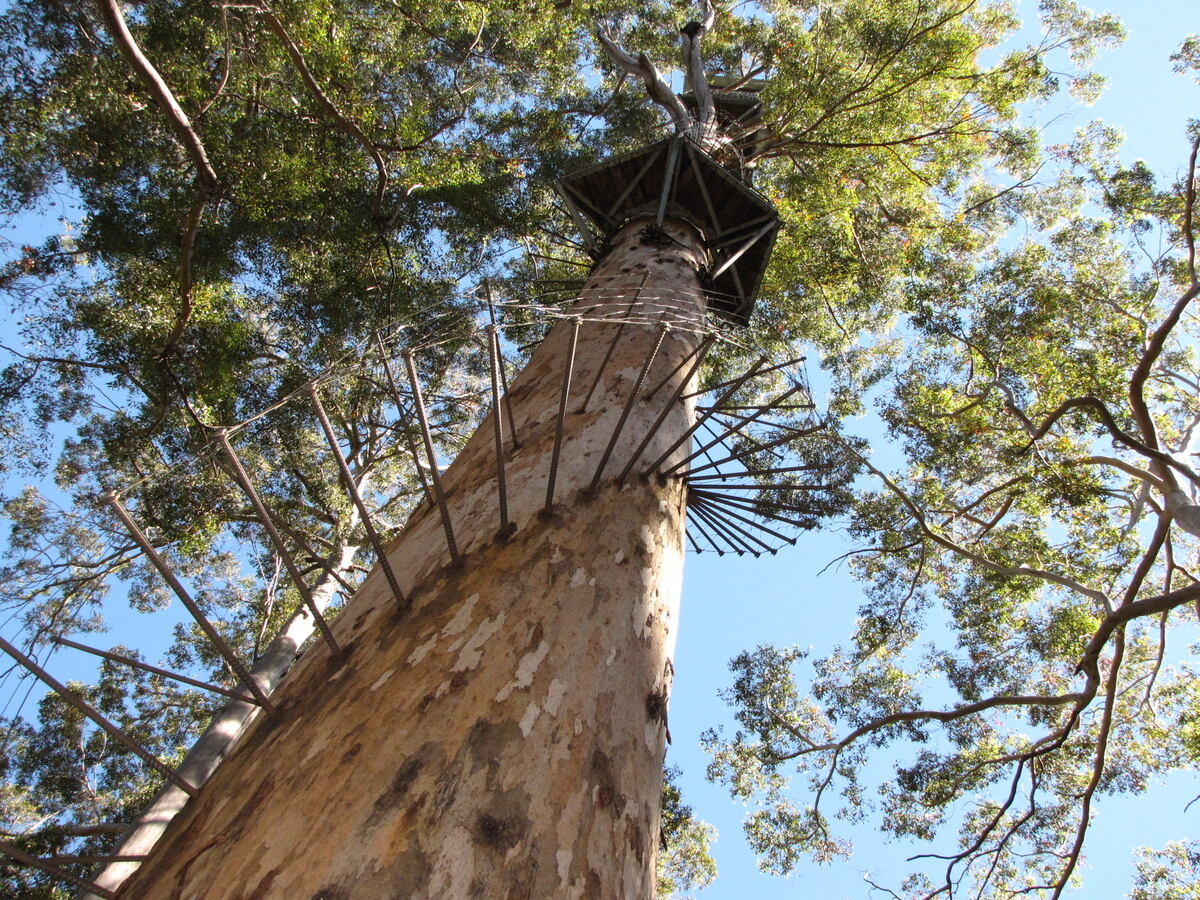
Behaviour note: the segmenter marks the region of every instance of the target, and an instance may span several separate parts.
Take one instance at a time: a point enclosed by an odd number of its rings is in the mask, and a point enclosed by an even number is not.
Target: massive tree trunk
[[[705,321],[698,269],[705,259],[699,235],[690,226],[668,220],[662,230],[641,219],[616,234],[574,308],[581,315],[552,510],[544,509],[574,322],[558,322],[511,388],[520,448],[505,442],[507,502],[514,531],[500,534],[493,422],[486,421],[442,477],[461,564],[452,566],[437,507],[420,508],[387,555],[412,606],[398,604],[378,566],[332,626],[347,655],[341,663],[319,642],[306,651],[276,692],[277,717],[259,716],[121,892],[130,897],[446,898],[467,897],[650,897],[653,891],[668,694],[683,561],[685,498],[679,482],[638,476],[682,435],[693,418],[691,401],[674,399]],[[670,402],[671,407],[625,484],[615,479]],[[652,397],[625,405],[654,346],[659,345],[641,394],[674,373]],[[589,489],[614,434],[619,434],[594,491]],[[580,407],[599,372],[600,381],[585,410]]]

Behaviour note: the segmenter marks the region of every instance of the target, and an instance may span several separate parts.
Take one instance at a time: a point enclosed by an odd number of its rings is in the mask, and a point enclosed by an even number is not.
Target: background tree
[[[1094,124],[1069,145],[1047,148],[1048,183],[1032,196],[1017,188],[987,210],[963,210],[958,234],[924,248],[927,264],[904,284],[909,313],[900,329],[904,353],[880,364],[874,395],[884,420],[902,442],[903,460],[897,469],[862,459],[872,485],[858,496],[849,526],[858,543],[851,563],[867,595],[850,644],[810,664],[798,650],[763,646],[734,660],[735,683],[729,693],[741,728],[731,737],[710,733],[711,775],[756,804],[746,832],[772,871],[789,872],[805,853],[823,859],[850,849],[833,822],[874,811],[885,834],[934,843],[894,897],[1060,895],[1073,884],[1096,803],[1104,794],[1139,793],[1164,773],[1195,768],[1193,663],[1184,647],[1200,598],[1194,571],[1197,473],[1193,465],[1197,390],[1193,301],[1199,292],[1195,244],[1196,160],[1200,137],[1193,137],[1185,174],[1176,184],[1160,185],[1145,165],[1117,163],[1118,133]],[[1160,863],[1143,862],[1134,895],[1184,883],[1188,854],[1172,845]],[[1176,59],[1180,69],[1195,65],[1191,38]],[[809,792],[798,804],[789,787],[798,774]]]

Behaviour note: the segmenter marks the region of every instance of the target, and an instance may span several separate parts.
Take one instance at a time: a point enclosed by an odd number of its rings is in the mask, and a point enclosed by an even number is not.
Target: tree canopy
[[[1118,165],[1112,132],[1097,125],[1068,146],[1044,148],[1021,111],[1066,89],[1084,100],[1101,87],[1089,64],[1121,27],[1066,0],[1043,0],[1039,40],[1018,47],[1010,5],[959,0],[803,0],[718,9],[702,41],[708,74],[763,82],[765,138],[745,162],[784,222],[750,327],[716,351],[704,375],[710,385],[742,370],[753,353],[815,351],[830,383],[819,452],[840,459],[847,488],[808,521],[843,516],[862,548],[853,556],[867,599],[851,645],[805,671],[795,650],[760,647],[735,661],[739,734],[712,736],[713,774],[758,804],[747,833],[773,871],[841,849],[825,795],[840,786],[852,817],[866,803],[859,768],[880,747],[911,749],[879,800],[886,831],[932,838],[946,822],[963,836],[944,878],[905,887],[921,897],[970,879],[987,895],[1069,883],[1096,794],[1137,788],[1154,772],[1195,763],[1189,670],[1164,666],[1166,639],[1200,593],[1185,561],[1200,527],[1189,487],[1200,482],[1186,459],[1195,422],[1193,180],[1162,186],[1145,167]],[[678,28],[704,11],[662,2],[254,2],[13,0],[0,20],[0,201],[11,216],[66,209],[66,222],[9,250],[0,278],[14,326],[0,378],[0,468],[7,476],[6,605],[24,628],[25,646],[44,657],[56,637],[104,630],[113,601],[157,609],[170,599],[154,570],[97,499],[117,489],[241,653],[258,660],[301,600],[280,572],[295,555],[328,605],[360,579],[372,549],[301,387],[317,376],[353,477],[384,530],[397,529],[424,493],[386,365],[399,348],[417,348],[440,454],[448,455],[483,411],[488,352],[478,337],[483,281],[495,292],[503,324],[535,334],[590,262],[553,190],[553,180],[670,127],[598,35],[666,73],[682,66]],[[158,778],[50,696],[35,722],[8,720],[0,827],[38,855],[101,853],[153,792]],[[179,758],[220,704],[203,694],[105,662],[99,682],[79,689],[163,758]],[[237,452],[268,506],[288,524],[284,551],[267,537],[214,442],[217,426],[233,427]],[[180,625],[165,658],[174,667],[228,687],[237,681],[195,628]],[[874,402],[905,447],[897,467],[875,461],[849,421]],[[10,865],[7,887],[20,896],[54,896],[52,881]],[[708,878],[703,852],[680,852],[680,882]],[[788,794],[797,765],[816,786],[808,803]],[[1191,863],[1181,849],[1147,880]],[[700,837],[705,829],[680,814],[674,831]],[[1194,38],[1180,49],[1180,67],[1198,64]],[[960,822],[952,812],[968,796],[978,801]]]

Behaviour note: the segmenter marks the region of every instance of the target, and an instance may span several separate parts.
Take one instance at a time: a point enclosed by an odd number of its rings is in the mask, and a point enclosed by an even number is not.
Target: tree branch
[[[305,85],[321,107],[343,131],[355,139],[373,159],[377,172],[377,186],[372,211],[376,219],[380,216],[389,175],[386,162],[377,146],[356,123],[341,112],[323,91],[314,77],[303,54],[292,39],[286,28],[266,3],[261,0],[256,7],[270,29],[283,45],[296,67]]]
[[[221,192],[219,180],[210,162],[204,147],[190,120],[157,70],[144,55],[129,29],[120,8],[119,0],[97,0],[100,13],[114,41],[133,69],[146,84],[153,98],[167,118],[173,130],[194,164],[204,193],[208,196],[218,196]]]

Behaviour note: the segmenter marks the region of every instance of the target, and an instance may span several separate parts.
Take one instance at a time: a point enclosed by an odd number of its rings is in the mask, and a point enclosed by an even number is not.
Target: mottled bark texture
[[[387,553],[413,605],[404,613],[376,570],[332,625],[348,656],[342,665],[318,642],[301,657],[275,694],[279,717],[258,716],[194,800],[175,818],[149,860],[127,881],[121,896],[155,898],[518,898],[537,897],[639,898],[652,896],[667,705],[683,560],[684,498],[680,483],[632,475],[623,486],[614,480],[669,400],[687,366],[650,399],[636,399],[595,493],[587,490],[650,349],[662,339],[643,391],[664,379],[699,344],[704,308],[697,272],[704,253],[692,227],[669,221],[658,231],[646,219],[626,226],[592,276],[575,309],[583,315],[552,511],[543,510],[572,321],[558,322],[511,388],[521,447],[505,446],[512,535],[500,536],[493,423],[485,422],[443,476],[462,565],[451,567],[437,508],[425,505]],[[642,457],[644,466],[662,454],[691,423],[692,404],[678,401]],[[579,409],[619,326],[594,320],[607,315],[629,317],[585,412]],[[676,323],[663,337],[659,321]]]

